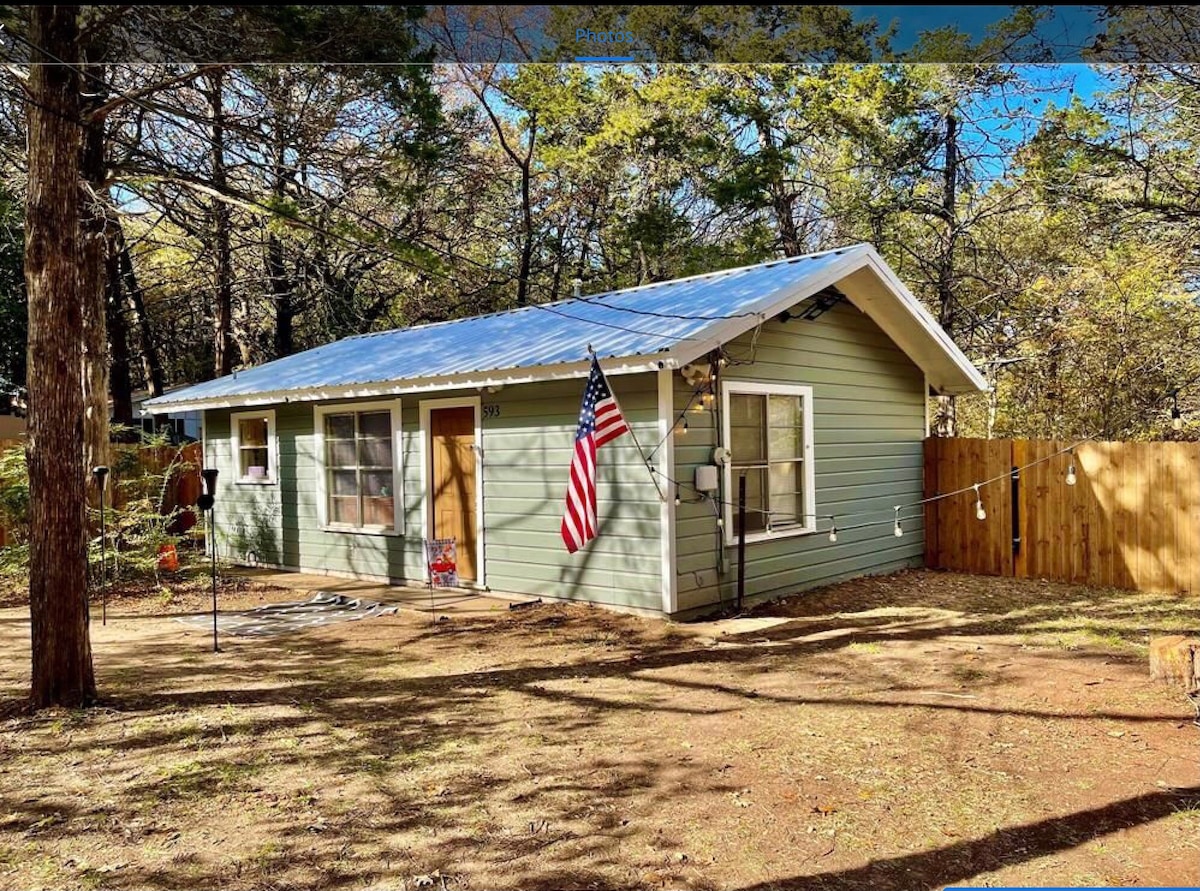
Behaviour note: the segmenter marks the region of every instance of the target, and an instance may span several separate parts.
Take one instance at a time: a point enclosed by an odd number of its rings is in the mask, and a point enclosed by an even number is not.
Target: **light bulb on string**
[[[835,522],[830,528],[829,537],[829,541],[832,543],[836,543],[838,539],[837,536],[837,527]]]
[[[893,533],[895,537],[899,538],[903,536],[903,530],[901,524],[899,513],[901,509],[901,506],[894,506],[895,516]]]
[[[1066,485],[1073,486],[1077,484],[1077,478],[1076,467],[1073,456],[1069,464],[1065,478]],[[1073,455],[1073,450],[1071,454]]]
[[[1183,420],[1181,411],[1178,405],[1177,394],[1172,394],[1173,402],[1171,413],[1171,422],[1173,430],[1178,431],[1183,429]]]
[[[987,515],[980,495],[980,488],[978,483],[973,486],[976,496],[976,518],[981,521],[985,520]]]

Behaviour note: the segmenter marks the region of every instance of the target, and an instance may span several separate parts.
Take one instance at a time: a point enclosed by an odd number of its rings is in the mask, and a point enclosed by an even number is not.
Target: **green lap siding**
[[[812,386],[817,533],[746,544],[746,597],[778,596],[839,579],[919,564],[923,551],[922,511],[914,507],[903,512],[904,537],[895,538],[892,527],[893,505],[918,501],[923,493],[922,441],[925,434],[925,387],[923,374],[868,317],[844,302],[814,320],[768,321],[755,339],[752,333],[733,340],[725,349],[736,361],[723,370],[722,379]],[[737,548],[719,544],[713,506],[684,488],[676,512],[678,614],[703,612],[735,597]],[[718,439],[716,412],[687,412],[688,431],[676,437],[676,479],[691,483],[697,465],[710,463]],[[675,412],[686,406],[692,391],[679,375],[673,375]],[[841,515],[837,544],[828,541],[829,514]],[[720,495],[733,502],[736,491]]]
[[[482,395],[483,512],[484,529],[480,552],[489,589],[508,594],[576,599],[639,610],[662,609],[660,503],[648,472],[627,435],[603,447],[598,460],[599,537],[574,556],[566,552],[559,530],[584,380],[518,385]],[[402,397],[402,473],[403,533],[393,536],[321,530],[317,505],[320,464],[314,444],[314,402],[274,405],[278,443],[278,483],[266,486],[237,484],[230,439],[230,411],[208,411],[205,415],[206,463],[221,470],[216,517],[219,547],[229,560],[420,583],[424,576],[422,548],[425,527],[420,420],[420,401],[479,396],[478,392],[448,391]],[[653,373],[613,378],[613,387],[639,438],[653,445],[657,435],[657,390]]]
[[[219,546],[229,559],[243,563],[257,562],[286,567],[401,581],[422,578],[420,468],[417,406],[405,402],[402,409],[403,447],[402,479],[403,529],[417,535],[393,536],[331,531],[320,529],[317,502],[319,464],[315,452],[314,403],[298,403],[269,406],[275,411],[278,446],[278,483],[270,486],[234,484],[236,473],[230,447],[229,412],[206,411],[206,449],[220,471],[217,521]]]
[[[614,606],[656,611],[662,609],[660,503],[650,475],[628,435],[601,447],[597,460],[599,536],[574,555],[567,554],[559,532],[584,380],[520,385],[483,395],[494,416],[484,418],[484,506],[486,519],[488,586],[496,590],[529,595],[577,599]],[[657,440],[657,384],[653,373],[613,377],[610,382],[625,415],[639,439],[651,449]]]

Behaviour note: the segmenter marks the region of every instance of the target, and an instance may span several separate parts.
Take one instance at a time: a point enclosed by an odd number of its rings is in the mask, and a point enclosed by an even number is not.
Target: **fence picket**
[[[177,532],[184,532],[196,523],[194,511],[188,510],[193,507],[202,489],[202,484],[199,469],[202,465],[201,443],[192,443],[180,448],[172,446],[149,448],[113,445],[114,452],[136,448],[138,472],[163,472],[177,455],[181,463],[188,465],[186,469],[174,475],[167,488],[161,509],[165,515],[178,507],[186,510],[174,526]],[[110,504],[117,508],[123,505],[119,473],[114,471],[109,481]],[[0,441],[0,453],[16,446],[24,446],[24,439],[6,439]],[[0,523],[0,548],[8,543],[9,532]]]
[[[1180,442],[1131,443],[1117,442],[1089,443],[1076,448],[1074,454],[1057,454],[1069,443],[1052,441],[932,439],[926,441],[926,495],[968,487],[976,482],[1006,474],[1010,467],[1040,462],[1020,472],[1020,504],[1013,505],[1008,478],[983,489],[987,519],[979,522],[974,515],[974,495],[970,492],[926,505],[927,566],[983,574],[1038,578],[1149,591],[1200,591],[1200,443]],[[1011,510],[1020,509],[1021,549],[1014,558],[1011,547]],[[1076,468],[1077,485],[1066,486],[1065,477],[1072,462]]]

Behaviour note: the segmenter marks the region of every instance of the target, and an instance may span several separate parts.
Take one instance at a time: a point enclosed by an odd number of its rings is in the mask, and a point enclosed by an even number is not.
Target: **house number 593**
[[[501,416],[501,406],[494,404],[491,404],[482,406],[482,414],[483,418],[496,418]]]

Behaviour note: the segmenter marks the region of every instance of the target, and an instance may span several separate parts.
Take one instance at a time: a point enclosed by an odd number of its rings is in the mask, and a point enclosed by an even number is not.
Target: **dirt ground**
[[[1145,645],[1151,635],[1200,629],[1200,601],[1180,595],[1151,595],[923,572],[856,581],[791,598],[731,624],[680,626],[583,607],[542,606],[499,616],[441,621],[408,613],[265,640],[227,640],[224,653],[212,654],[207,636],[171,619],[205,604],[201,586],[111,604],[108,627],[92,626],[102,707],[80,712],[19,713],[27,677],[28,619],[22,608],[0,609],[0,885],[13,888],[748,889],[930,889],[953,885],[1200,885],[1200,731],[1183,693],[1148,681]],[[225,607],[296,597],[295,593],[243,584],[222,594]]]

